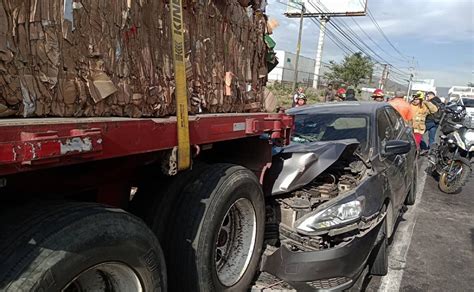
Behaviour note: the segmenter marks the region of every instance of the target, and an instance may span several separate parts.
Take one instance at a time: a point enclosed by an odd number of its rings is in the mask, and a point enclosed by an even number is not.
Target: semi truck
[[[178,172],[178,152],[177,117],[155,119],[107,118],[66,118],[10,119],[0,121],[0,263],[0,291],[164,291],[168,288],[178,291],[211,291],[224,290],[230,286],[244,291],[253,279],[262,250],[265,219],[265,206],[262,184],[266,169],[271,165],[272,143],[287,139],[292,123],[291,117],[275,114],[257,113],[253,114],[223,114],[191,116],[188,123],[191,168]]]
[[[264,178],[272,162],[272,148],[288,142],[293,119],[283,114],[258,113],[214,113],[188,115],[189,102],[187,80],[182,1],[174,0],[168,3],[172,29],[176,115],[160,117],[73,117],[3,118],[0,124],[0,291],[243,291],[249,288],[257,270],[263,247],[265,220]],[[73,9],[87,9],[79,0],[68,4]],[[111,80],[102,78],[110,86]]]

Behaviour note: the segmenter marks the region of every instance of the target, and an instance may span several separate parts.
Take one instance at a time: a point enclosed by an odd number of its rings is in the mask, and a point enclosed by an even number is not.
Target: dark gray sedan
[[[397,217],[405,205],[413,204],[415,200],[417,171],[415,143],[412,130],[403,120],[396,110],[387,103],[366,103],[349,102],[306,106],[290,110],[287,114],[294,115],[296,125],[292,138],[293,144],[278,150],[268,174],[266,183],[272,187],[267,190],[269,205],[267,216],[266,240],[267,248],[263,257],[262,270],[279,278],[298,290],[339,290],[351,287],[365,268],[375,275],[385,275],[388,268],[387,248],[388,240],[392,235]]]

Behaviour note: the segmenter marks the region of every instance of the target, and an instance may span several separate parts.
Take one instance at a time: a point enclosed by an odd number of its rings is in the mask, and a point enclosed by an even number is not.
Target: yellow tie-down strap
[[[176,87],[175,91],[176,103],[177,126],[178,148],[178,170],[184,170],[190,168],[190,146],[189,129],[188,104],[186,78],[185,59],[184,28],[183,17],[182,0],[171,0],[172,38],[173,42],[172,46]]]

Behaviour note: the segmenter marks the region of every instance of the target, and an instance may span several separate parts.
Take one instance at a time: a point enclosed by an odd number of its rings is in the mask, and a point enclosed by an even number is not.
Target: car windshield
[[[465,107],[474,107],[474,99],[463,98],[462,101]]]
[[[297,115],[295,119],[295,127],[292,138],[292,142],[299,143],[303,143],[321,141],[331,141],[355,138],[360,142],[360,152],[365,155],[368,149],[369,131],[369,115],[333,114],[315,114],[313,115]]]
[[[449,96],[450,100],[455,100],[459,98],[460,97],[459,94],[450,94]]]

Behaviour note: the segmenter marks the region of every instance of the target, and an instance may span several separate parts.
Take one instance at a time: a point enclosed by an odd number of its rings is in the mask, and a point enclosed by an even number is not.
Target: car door
[[[389,118],[393,126],[396,133],[395,134],[397,140],[401,140],[409,142],[411,145],[412,150],[408,153],[402,155],[404,159],[404,165],[401,166],[403,170],[402,174],[404,178],[405,196],[409,191],[415,174],[416,152],[416,145],[415,141],[413,137],[413,132],[411,128],[407,126],[403,119],[397,111],[391,107],[387,107],[386,110]],[[404,197],[401,199],[404,200]]]
[[[393,204],[394,210],[398,210],[403,202],[406,194],[404,184],[405,180],[406,162],[406,158],[402,155],[387,156],[383,155],[386,142],[397,138],[397,132],[389,119],[388,114],[385,108],[381,108],[376,112],[377,124],[377,133],[380,152],[381,152],[380,159],[384,167],[383,175],[385,178],[385,183],[389,186],[392,204]]]

